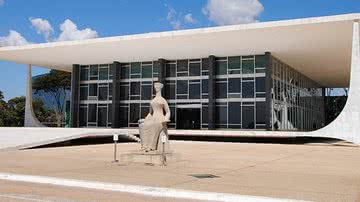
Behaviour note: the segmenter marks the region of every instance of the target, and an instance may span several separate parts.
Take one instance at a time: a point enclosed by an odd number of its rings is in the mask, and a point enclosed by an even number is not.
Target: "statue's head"
[[[163,84],[159,82],[155,82],[154,84],[154,88],[156,92],[161,92],[162,88],[163,88]]]

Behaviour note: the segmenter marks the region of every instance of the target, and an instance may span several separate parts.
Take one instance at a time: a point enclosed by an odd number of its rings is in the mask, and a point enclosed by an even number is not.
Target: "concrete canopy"
[[[222,56],[261,54],[265,52],[270,52],[278,58],[325,87],[348,87],[349,83],[352,47],[352,33],[354,20],[360,19],[360,14],[348,14],[344,15],[258,23],[188,30],[151,33],[77,41],[59,42],[26,45],[26,46],[0,48],[0,60],[2,60],[60,70],[71,71],[72,64],[95,64],[110,63],[114,61],[127,62],[156,60],[162,58],[171,60],[175,59],[209,57],[209,55]]]

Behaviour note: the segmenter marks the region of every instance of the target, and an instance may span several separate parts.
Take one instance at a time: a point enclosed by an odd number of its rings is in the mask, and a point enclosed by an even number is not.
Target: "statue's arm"
[[[170,122],[170,118],[171,114],[169,106],[167,102],[165,101],[164,107],[165,113],[165,120],[166,122]]]

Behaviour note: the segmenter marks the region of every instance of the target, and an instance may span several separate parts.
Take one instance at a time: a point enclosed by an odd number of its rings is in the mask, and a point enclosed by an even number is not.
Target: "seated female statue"
[[[142,150],[147,151],[145,152],[151,151],[159,150],[158,146],[160,135],[163,131],[167,135],[167,122],[170,122],[170,110],[167,101],[162,97],[161,93],[162,87],[163,89],[163,84],[157,82],[153,84],[156,94],[154,98],[150,103],[150,109],[148,114],[145,119],[139,120],[139,125],[140,135]],[[165,116],[164,114],[165,111]]]

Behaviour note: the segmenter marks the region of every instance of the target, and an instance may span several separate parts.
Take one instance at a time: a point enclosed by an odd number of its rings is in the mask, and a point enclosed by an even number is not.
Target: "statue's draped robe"
[[[161,132],[164,128],[164,122],[166,122],[167,118],[164,114],[164,109],[168,114],[169,112],[169,108],[165,99],[161,97],[156,97],[151,101],[150,106],[151,107],[150,112],[145,119],[141,121],[139,126],[141,142],[142,146],[143,149],[152,150],[158,150],[157,146],[159,141],[159,137]]]

